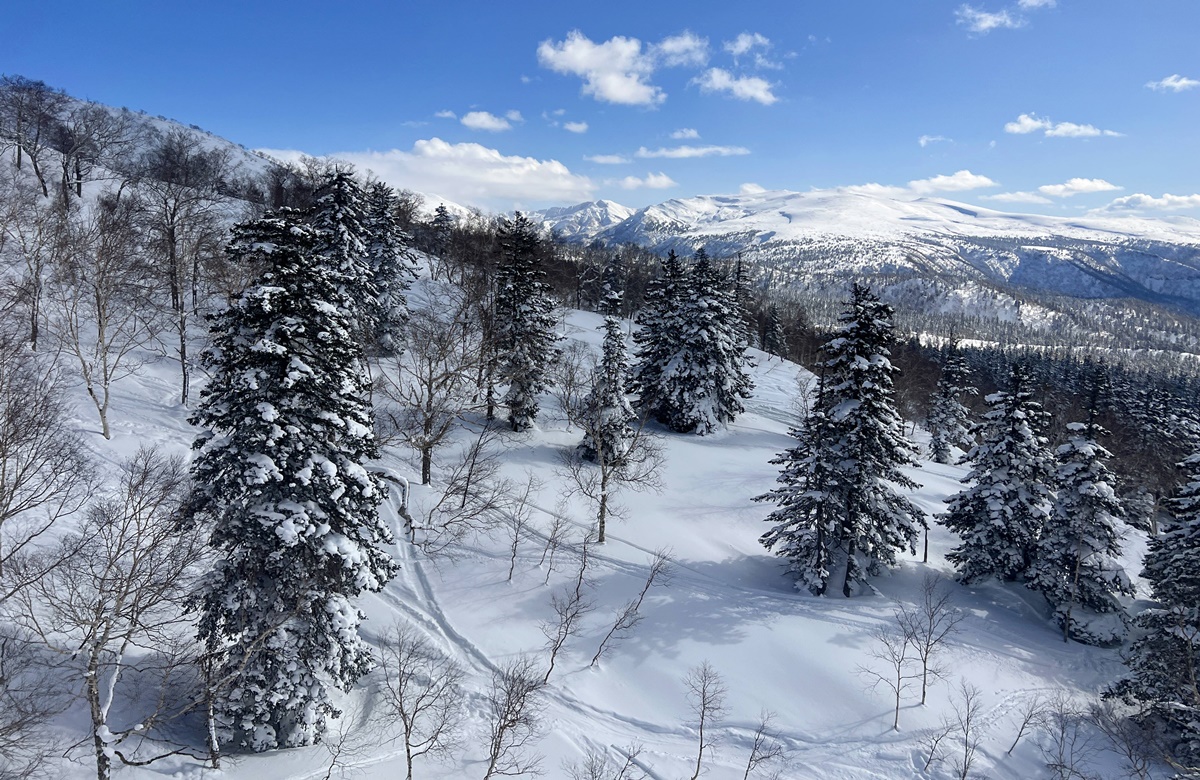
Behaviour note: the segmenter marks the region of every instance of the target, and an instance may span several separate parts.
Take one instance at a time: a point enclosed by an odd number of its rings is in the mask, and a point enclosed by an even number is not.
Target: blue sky
[[[1196,0],[929,0],[700,2],[512,3],[478,2],[72,2],[40,0],[7,8],[1,19],[0,71],[41,79],[74,95],[193,123],[252,148],[344,156],[395,184],[494,209],[569,203],[604,197],[637,207],[669,198],[753,189],[859,188],[904,197],[931,195],[1007,210],[1070,215],[1096,210],[1200,217],[1200,7]]]

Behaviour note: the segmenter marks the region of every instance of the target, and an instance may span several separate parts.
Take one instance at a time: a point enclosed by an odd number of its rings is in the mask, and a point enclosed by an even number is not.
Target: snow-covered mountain
[[[635,214],[635,210],[608,200],[598,200],[565,207],[556,207],[533,213],[535,220],[540,221],[546,229],[568,240],[574,240],[592,237],[601,232],[613,228],[627,220]]]
[[[538,213],[548,228],[571,240],[638,244],[654,251],[690,253],[702,246],[713,256],[742,254],[745,259],[799,281],[854,274],[883,274],[1002,285],[1082,298],[1128,297],[1200,310],[1200,220],[1188,218],[1153,219],[1129,216],[1067,218],[1000,212],[936,198],[903,199],[844,190],[801,192],[782,191],[675,199],[637,210],[615,225],[577,216],[596,212],[596,203]],[[606,213],[617,216],[622,210],[606,205]]]

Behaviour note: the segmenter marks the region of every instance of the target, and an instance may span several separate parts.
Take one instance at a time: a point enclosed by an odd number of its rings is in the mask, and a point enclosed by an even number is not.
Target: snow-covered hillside
[[[1080,298],[1129,297],[1195,309],[1200,305],[1200,221],[1185,217],[1154,219],[1129,216],[1065,218],[1006,213],[935,198],[906,199],[844,190],[828,190],[800,193],[783,191],[674,199],[636,211],[618,224],[603,227],[594,220],[580,221],[573,216],[594,204],[543,212],[539,216],[552,229],[573,240],[637,244],[663,254],[669,249],[688,254],[703,245],[711,255],[726,256],[741,253],[747,260],[801,282],[854,274],[886,274],[990,283]]]
[[[891,694],[870,688],[864,667],[882,671],[871,632],[890,621],[894,601],[914,602],[925,574],[949,572],[943,556],[954,540],[938,527],[932,533],[930,563],[908,555],[894,573],[875,579],[875,596],[815,598],[795,590],[779,562],[758,544],[768,509],[752,500],[772,487],[777,470],[767,462],[793,441],[787,434],[804,371],[795,365],[754,352],[756,391],[745,414],[726,431],[707,437],[666,435],[661,494],[623,493],[624,518],[610,523],[609,541],[591,551],[586,593],[596,606],[566,643],[542,701],[541,724],[527,751],[544,756],[545,777],[561,778],[592,749],[620,765],[632,744],[643,747],[634,763],[648,779],[689,777],[696,760],[697,734],[682,678],[706,660],[728,685],[728,710],[709,726],[716,748],[704,756],[705,778],[741,779],[761,710],[775,712],[772,733],[788,751],[781,777],[844,780],[951,776],[949,757],[923,772],[928,752],[922,741],[954,714],[955,689],[964,681],[980,689],[978,773],[1001,780],[1044,776],[1045,760],[1034,743],[1046,735],[1030,734],[1008,755],[1027,702],[1054,694],[1086,699],[1122,672],[1118,652],[1063,643],[1036,596],[1018,586],[949,587],[966,618],[943,658],[947,675],[932,688],[928,705],[918,706],[912,690],[902,700],[899,731],[893,731]],[[465,669],[464,727],[445,762],[416,759],[416,778],[478,778],[484,776],[486,691],[493,671],[523,654],[545,669],[543,625],[553,622],[552,595],[572,585],[592,512],[578,499],[563,499],[567,484],[557,454],[580,440],[548,396],[536,431],[503,435],[503,475],[517,481],[536,476],[530,521],[517,540],[515,568],[510,582],[511,525],[468,538],[448,553],[431,559],[403,540],[390,549],[402,564],[401,573],[384,591],[363,600],[366,636],[377,642],[397,621],[410,625]],[[345,715],[323,746],[227,758],[222,774],[231,780],[313,780],[326,777],[403,778],[405,754],[394,725],[380,721],[378,671],[344,701]],[[185,453],[194,433],[174,399],[174,364],[161,360],[120,382],[112,416],[114,439],[107,443],[96,433],[81,387],[78,394],[79,423],[98,459],[110,467],[142,444],[157,443],[172,452]],[[588,664],[621,605],[639,592],[655,549],[670,549],[672,578],[648,592],[641,623],[595,667]],[[912,496],[927,513],[937,513],[964,473],[961,468],[925,464],[909,473],[924,486]],[[175,757],[145,768],[122,768],[118,776],[139,779],[213,777],[190,759]],[[566,339],[597,349],[601,318],[571,311],[562,329]],[[438,497],[444,473],[438,472],[431,487],[412,486],[411,511],[419,518]],[[389,447],[384,464],[401,475],[416,476],[410,451]],[[557,519],[568,529],[552,568],[543,555]],[[66,718],[59,725],[70,742],[83,738],[78,719]],[[399,541],[403,539],[396,492],[386,510]],[[84,780],[92,769],[65,763],[66,774]],[[1102,768],[1114,768],[1116,759],[1097,751],[1091,758]],[[139,717],[135,706],[125,703],[113,721]],[[411,297],[417,306],[425,297],[419,287]]]

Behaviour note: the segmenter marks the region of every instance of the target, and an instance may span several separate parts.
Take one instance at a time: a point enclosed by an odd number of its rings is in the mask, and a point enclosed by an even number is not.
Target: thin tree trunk
[[[597,543],[604,543],[606,539],[606,524],[608,497],[608,486],[609,476],[607,472],[608,465],[601,463],[601,482],[598,512],[598,524]],[[600,452],[600,458],[603,459],[604,455]]]
[[[86,689],[92,724],[92,733],[97,772],[97,780],[111,780],[111,760],[107,751],[107,744],[102,736],[101,728],[105,726],[105,717],[100,698],[98,661],[97,655],[94,651],[89,658]]]
[[[857,541],[855,538],[851,538],[848,547],[848,551],[845,575],[843,585],[843,595],[848,598],[851,594],[852,586],[852,572],[855,566],[854,556],[856,555]]]

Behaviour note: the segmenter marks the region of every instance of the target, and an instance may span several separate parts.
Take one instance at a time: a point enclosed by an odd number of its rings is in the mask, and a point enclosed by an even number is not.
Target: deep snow
[[[876,596],[815,598],[795,590],[778,560],[757,543],[770,507],[750,500],[772,488],[777,470],[767,462],[794,441],[787,436],[802,369],[753,350],[755,393],[745,414],[726,430],[708,437],[664,435],[666,457],[660,494],[623,493],[626,518],[609,523],[609,542],[593,549],[591,595],[597,604],[578,636],[569,640],[550,681],[539,751],[548,777],[567,777],[563,763],[578,761],[590,746],[614,755],[634,741],[645,746],[637,765],[651,778],[690,777],[697,741],[682,679],[689,669],[707,659],[729,684],[729,714],[718,722],[719,745],[706,760],[707,778],[741,778],[753,730],[763,707],[776,712],[775,727],[791,758],[784,777],[836,780],[949,776],[948,761],[927,774],[921,738],[951,714],[950,697],[960,678],[981,688],[984,702],[980,773],[997,779],[1047,776],[1031,737],[1008,757],[1020,706],[1032,696],[1058,691],[1087,698],[1122,673],[1118,652],[1063,643],[1036,594],[1014,586],[952,587],[956,605],[968,615],[944,658],[949,678],[934,685],[924,708],[910,692],[902,707],[899,731],[891,731],[892,702],[887,691],[872,691],[858,667],[878,664],[870,656],[873,629],[890,619],[893,599],[913,601],[925,572],[949,572],[942,557],[955,541],[938,526],[931,531],[929,565],[908,554],[896,570],[874,580]],[[544,665],[539,622],[551,617],[550,595],[574,576],[575,557],[561,554],[548,586],[538,565],[551,515],[565,512],[580,539],[592,516],[579,501],[563,503],[557,452],[579,441],[547,398],[537,430],[505,437],[504,474],[518,480],[531,470],[544,482],[512,582],[507,582],[508,550],[504,533],[471,538],[451,556],[430,560],[402,540],[393,549],[403,570],[383,592],[363,599],[364,633],[373,640],[398,620],[410,622],[468,670],[467,727],[449,764],[418,760],[417,778],[482,778],[485,737],[483,698],[492,669],[520,653],[535,654]],[[81,387],[76,398],[79,424],[97,458],[110,470],[142,444],[157,443],[171,452],[187,453],[194,432],[177,402],[175,364],[162,358],[115,385],[111,443],[102,440]],[[233,780],[308,780],[327,776],[331,751],[318,747],[228,758],[221,774],[177,757],[142,768],[118,768],[127,778],[227,776]],[[586,668],[616,609],[639,590],[653,549],[671,548],[673,579],[649,592],[641,625],[594,668]],[[403,744],[348,726],[350,735],[333,776],[403,778]],[[966,470],[929,463],[909,472],[923,487],[912,497],[927,513],[938,513]],[[601,316],[572,310],[563,326],[564,335],[599,349]],[[387,451],[385,465],[414,479],[411,503],[417,513],[435,493],[418,485],[412,451]],[[344,726],[369,709],[373,678],[369,678],[347,699]],[[71,777],[95,776],[83,750],[83,762],[63,764]],[[67,717],[60,724],[79,739],[81,718]],[[394,505],[387,514],[402,539]]]

